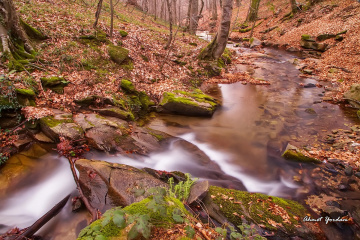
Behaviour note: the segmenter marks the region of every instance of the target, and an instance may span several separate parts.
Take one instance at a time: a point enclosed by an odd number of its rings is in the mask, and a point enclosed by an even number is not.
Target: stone
[[[128,34],[129,33],[123,30],[120,30],[119,33],[121,36],[122,37],[126,37]]]
[[[85,136],[88,141],[89,145],[102,151],[111,152],[117,152],[125,154],[128,153],[147,154],[153,151],[159,150],[161,146],[160,142],[164,141],[172,137],[171,136],[160,131],[158,131],[148,128],[142,128],[134,126],[132,130],[129,129],[129,125],[126,121],[113,117],[105,117],[95,114],[78,114],[74,116],[74,120],[85,132]]]
[[[339,216],[340,218],[346,215],[344,211],[335,206],[324,206],[321,210],[327,215],[331,218],[333,219],[337,219]]]
[[[54,141],[48,137],[42,132],[38,132],[40,133],[34,134],[34,138],[38,141],[41,142],[50,143],[54,143]]]
[[[201,90],[198,89],[192,92],[176,91],[172,93],[170,92],[166,92],[164,93],[159,105],[161,107],[160,111],[164,112],[168,112],[181,115],[194,116],[211,117],[219,105],[219,102],[215,99],[203,93]]]
[[[308,157],[301,153],[299,149],[296,147],[290,144],[288,144],[283,154],[282,155],[286,160],[298,162],[319,163],[322,161],[314,158]]]
[[[343,97],[354,107],[360,109],[360,84],[353,84],[348,91],[344,93]]]
[[[89,199],[92,206],[101,210],[106,206],[127,206],[135,202],[138,202],[151,195],[148,190],[151,188],[160,187],[168,188],[168,185],[160,180],[143,171],[127,165],[122,164],[110,163],[103,161],[80,159],[75,162],[75,165],[79,172],[79,178],[81,187],[86,197]]]
[[[124,64],[129,61],[131,61],[129,57],[129,50],[126,49],[119,46],[116,46],[111,44],[111,45],[108,46],[108,53],[110,57],[111,60],[120,65]]]
[[[56,93],[61,94],[65,93],[64,92],[64,87],[68,85],[69,83],[69,81],[65,80],[65,78],[64,77],[54,76],[52,77],[44,77],[40,78],[42,86],[45,88],[43,89],[50,89]]]
[[[316,40],[321,42],[322,41],[333,38],[334,38],[338,35],[332,34],[321,34],[317,36],[316,39]]]
[[[67,113],[62,113],[54,116],[47,116],[40,119],[40,126],[43,133],[49,138],[54,141],[59,141],[59,137],[62,136],[69,139],[74,140],[84,139],[84,132],[82,128],[72,120],[72,115]]]
[[[356,176],[358,178],[360,178],[360,172],[357,172],[353,175]]]
[[[123,120],[132,121],[135,119],[134,115],[130,112],[123,110],[117,107],[106,107],[108,108],[96,109],[94,110],[101,115],[106,116],[115,117]]]
[[[339,35],[338,34],[335,38],[336,41],[341,41],[345,38],[343,36]]]
[[[353,171],[352,167],[346,167],[344,170],[346,176],[351,176],[353,172]]]
[[[258,39],[254,37],[252,38],[251,38],[249,42],[250,42],[250,48],[257,47],[255,46],[260,46],[262,44],[261,40]]]
[[[188,198],[187,201],[188,204],[191,204],[197,201],[201,201],[206,195],[209,189],[209,182],[207,181],[199,181],[195,183],[194,183],[192,187],[190,189],[190,193]]]
[[[304,85],[304,88],[312,88],[316,87],[316,85],[312,83],[308,83]]]

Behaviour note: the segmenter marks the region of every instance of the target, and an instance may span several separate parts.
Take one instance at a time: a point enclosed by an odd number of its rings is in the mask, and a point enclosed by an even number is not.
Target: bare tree
[[[221,20],[221,24],[219,29],[216,35],[210,44],[200,53],[199,58],[205,60],[216,60],[220,58],[224,51],[225,50],[229,34],[232,14],[233,4],[233,0],[224,0],[223,3],[222,13]]]
[[[191,0],[189,7],[190,8],[189,25],[189,33],[191,34],[195,34],[196,30],[198,26],[198,10],[199,12],[198,5],[198,0]]]
[[[113,27],[114,11],[113,0],[110,0],[110,4],[111,16],[110,33],[110,38],[114,37],[113,36]]]
[[[216,0],[211,0],[212,2],[212,20],[217,20],[217,9]]]
[[[101,13],[102,5],[103,0],[99,0],[97,7],[97,9],[95,15],[95,21],[93,25],[94,29],[96,27]]]
[[[166,0],[168,10],[169,18],[169,36],[168,41],[164,48],[166,49],[169,48],[170,44],[171,44],[173,32],[172,29],[172,5],[170,1],[168,0]]]
[[[259,6],[260,2],[260,0],[251,0],[251,2],[248,13],[246,20],[247,21],[251,21],[251,22],[256,20]]]

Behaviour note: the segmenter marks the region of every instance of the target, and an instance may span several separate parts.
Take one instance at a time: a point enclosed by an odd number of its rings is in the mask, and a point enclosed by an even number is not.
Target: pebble
[[[312,83],[308,83],[304,85],[304,88],[312,88],[316,87],[316,85]]]
[[[340,184],[338,187],[339,190],[342,191],[347,191],[348,190],[348,186],[347,186],[344,184]]]
[[[346,167],[344,171],[346,176],[351,176],[352,174],[353,169],[350,167]]]

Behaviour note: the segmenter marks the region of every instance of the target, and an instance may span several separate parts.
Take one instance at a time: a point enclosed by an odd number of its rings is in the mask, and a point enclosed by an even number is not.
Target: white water
[[[0,211],[0,224],[11,227],[16,226],[20,228],[24,228],[29,226],[32,224],[53,207],[53,206],[76,188],[70,168],[67,159],[63,158],[58,159],[51,155],[47,154],[41,158],[48,158],[48,161],[60,161],[58,168],[50,174],[47,173],[49,177],[38,184],[27,188],[23,191],[12,195],[3,202]],[[47,172],[47,169],[43,170]]]

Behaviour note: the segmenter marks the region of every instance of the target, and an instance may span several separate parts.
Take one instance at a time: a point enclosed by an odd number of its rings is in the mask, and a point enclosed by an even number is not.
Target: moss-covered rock
[[[360,109],[360,84],[353,84],[348,91],[344,93],[343,97],[354,107]]]
[[[221,188],[221,187],[210,186],[208,196],[206,199],[206,204],[215,203],[219,210],[230,222],[236,226],[243,225],[243,217],[248,221],[268,230],[283,232],[275,235],[280,236],[284,233],[288,236],[301,236],[307,239],[316,239],[315,235],[322,231],[317,227],[306,228],[303,218],[309,213],[300,203],[293,201],[258,193],[252,193],[230,189]]]
[[[68,85],[69,83],[69,81],[65,80],[65,78],[64,77],[54,76],[52,77],[44,77],[40,78],[42,85],[45,89],[50,89],[55,92],[59,94],[63,94],[64,92],[64,87]]]
[[[316,37],[316,40],[321,42],[322,41],[333,38],[337,37],[336,36],[335,34],[331,34],[325,33],[327,34],[321,34]]]
[[[94,45],[108,44],[111,43],[107,38],[107,36],[105,32],[100,30],[98,30],[93,33],[95,34],[88,35],[84,35],[79,37],[81,43],[85,44]]]
[[[123,30],[120,30],[119,33],[121,36],[122,37],[126,37],[128,34],[129,33]]]
[[[34,91],[31,89],[15,89],[15,91],[16,91],[19,104],[21,104],[23,106],[36,106],[36,104],[34,100],[36,95]]]
[[[175,93],[165,92],[159,105],[163,108],[161,110],[181,115],[196,116],[200,116],[211,117],[219,105],[219,102],[213,98],[203,93],[201,90],[198,89],[192,92],[178,91],[173,92]]]
[[[298,162],[317,163],[321,163],[321,160],[316,159],[314,158],[308,157],[301,153],[301,151],[296,147],[290,144],[288,144],[283,154],[282,155],[286,160]]]
[[[114,117],[125,120],[130,121],[134,121],[135,119],[134,115],[130,112],[126,111],[116,107],[107,107],[109,108],[96,109],[96,113],[97,112],[102,115],[107,116]]]
[[[54,116],[47,116],[40,119],[40,126],[43,133],[48,137],[54,141],[58,141],[60,136],[62,136],[72,140],[78,140],[84,138],[84,132],[82,128],[72,120],[72,115],[70,114],[62,113],[64,114],[58,114]]]
[[[36,29],[27,23],[25,22],[20,18],[20,23],[24,29],[26,33],[30,38],[38,40],[43,40],[48,39],[48,37],[40,31]]]
[[[136,91],[135,87],[134,86],[131,81],[124,79],[122,79],[120,86],[122,90],[123,90],[127,93],[135,93]]]
[[[109,45],[108,48],[108,53],[111,59],[111,60],[120,65],[124,64],[128,61],[130,61],[129,54],[129,50],[126,49],[119,46],[111,45]]]

